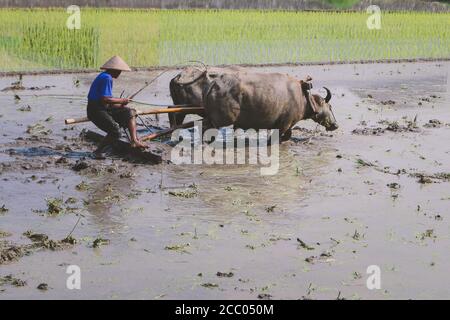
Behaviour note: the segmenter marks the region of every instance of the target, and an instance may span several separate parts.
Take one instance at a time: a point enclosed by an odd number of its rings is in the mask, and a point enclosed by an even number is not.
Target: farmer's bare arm
[[[129,103],[129,99],[125,98],[117,98],[107,97],[103,97],[102,99],[102,103],[113,108],[120,108],[128,104]]]

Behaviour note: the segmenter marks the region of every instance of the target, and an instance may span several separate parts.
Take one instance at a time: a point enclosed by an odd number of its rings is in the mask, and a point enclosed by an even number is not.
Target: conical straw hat
[[[114,70],[127,71],[131,71],[130,67],[127,64],[123,59],[118,56],[114,56],[103,65],[100,69],[105,70],[111,69]]]

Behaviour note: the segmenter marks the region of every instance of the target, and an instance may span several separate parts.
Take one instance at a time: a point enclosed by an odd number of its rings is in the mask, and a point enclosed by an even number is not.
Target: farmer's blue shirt
[[[91,101],[101,101],[103,97],[112,97],[112,94],[113,80],[111,75],[105,72],[101,72],[96,78],[93,82],[90,88],[90,90],[88,96],[88,100]]]

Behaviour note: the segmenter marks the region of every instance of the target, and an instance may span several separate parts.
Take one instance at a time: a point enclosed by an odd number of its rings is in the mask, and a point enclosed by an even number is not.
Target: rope
[[[139,101],[131,100],[130,102],[138,104],[150,106],[163,107],[168,107],[175,106],[172,104],[164,104],[148,103]],[[177,107],[188,107],[193,105],[187,104],[180,104],[182,105],[177,105]]]
[[[126,136],[129,142],[131,143],[131,138],[128,133],[127,129],[123,128],[122,128],[125,133]]]
[[[144,127],[150,132],[151,132],[151,128],[146,124],[143,118],[139,115],[137,115],[136,118],[139,119],[139,120]]]
[[[147,83],[140,89],[129,97],[129,99],[133,99],[134,97],[140,93],[151,84],[164,74],[170,71],[174,71],[171,69],[166,69],[160,73],[149,82],[145,82]],[[204,73],[206,74],[207,72],[207,67],[203,62],[199,61],[188,61],[174,65],[174,67],[177,67],[186,63],[186,62],[191,63],[198,63],[202,64],[205,69]]]

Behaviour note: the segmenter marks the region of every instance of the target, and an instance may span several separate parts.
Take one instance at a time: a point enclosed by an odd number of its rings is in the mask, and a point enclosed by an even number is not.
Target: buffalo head
[[[327,93],[326,97],[324,98],[319,95],[315,94],[311,95],[311,101],[313,112],[311,119],[325,127],[327,131],[333,131],[338,129],[338,125],[333,113],[331,105],[329,103],[331,99],[332,95],[329,89],[324,87]]]

